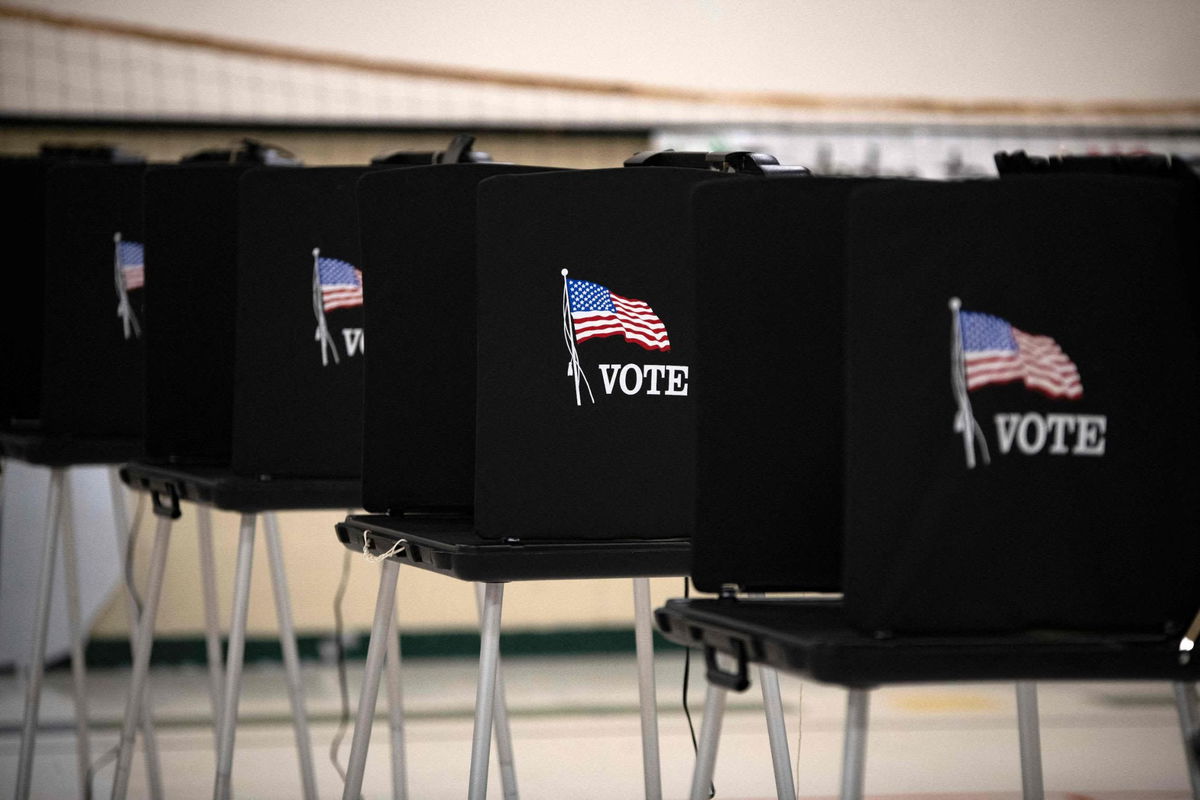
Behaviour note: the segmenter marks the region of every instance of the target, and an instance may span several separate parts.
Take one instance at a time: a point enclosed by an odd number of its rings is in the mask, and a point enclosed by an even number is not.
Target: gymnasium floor
[[[641,798],[641,752],[633,655],[509,659],[506,674],[521,794],[527,798]],[[1013,691],[1008,684],[884,688],[873,695],[866,785],[870,797],[993,800],[1019,797],[1020,785]],[[1184,800],[1190,797],[1171,691],[1167,684],[1042,684],[1040,695],[1045,782],[1050,800]],[[409,786],[413,800],[464,797],[466,790],[476,665],[470,660],[412,659],[405,664]],[[247,665],[234,775],[235,797],[266,800],[301,796],[284,682],[278,666]],[[199,668],[156,669],[153,676],[159,740],[168,798],[184,800],[211,796],[212,744],[206,674]],[[838,788],[844,691],[783,677],[783,690],[792,752],[800,740],[798,791],[803,798],[833,797]],[[731,697],[716,772],[717,797],[741,800],[775,797],[757,685],[744,695]],[[76,796],[69,672],[52,672],[44,697],[33,796],[55,800]],[[680,701],[682,655],[661,654],[657,668],[664,791],[666,798],[685,798],[693,756]],[[305,664],[306,680],[319,789],[323,798],[341,797],[340,781],[327,756],[339,710],[336,673],[332,666]],[[115,745],[127,676],[124,670],[94,670],[89,674],[94,757]],[[23,694],[19,680],[0,676],[0,795],[8,796],[14,781]],[[378,718],[364,792],[366,800],[390,798],[387,721]],[[136,760],[130,797],[146,796],[141,760]],[[105,767],[96,781],[95,798],[108,798],[112,767]],[[693,669],[692,708],[698,724],[704,693]],[[356,702],[359,664],[351,664],[351,701]],[[501,798],[493,763],[491,797]]]

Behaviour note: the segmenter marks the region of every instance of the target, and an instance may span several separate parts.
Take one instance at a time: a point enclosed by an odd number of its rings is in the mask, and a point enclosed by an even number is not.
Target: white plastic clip
[[[372,543],[369,532],[363,536],[363,556],[368,563],[378,563],[389,558],[394,555],[404,555],[407,544],[407,540],[401,538],[395,541],[388,550],[376,556],[370,552]]]

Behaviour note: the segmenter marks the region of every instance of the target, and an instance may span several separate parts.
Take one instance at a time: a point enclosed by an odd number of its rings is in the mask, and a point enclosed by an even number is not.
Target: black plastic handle
[[[769,154],[746,151],[705,152],[701,151],[676,151],[669,149],[660,151],[643,151],[636,153],[624,162],[624,167],[652,166],[703,169],[713,171],[751,175],[787,174],[800,175],[811,174],[807,167],[780,165],[777,159]]]
[[[151,490],[152,508],[153,512],[156,516],[165,517],[173,520],[181,518],[181,512],[179,498],[176,487],[172,485],[167,488],[168,499],[164,503],[162,491],[156,490]]]
[[[286,149],[251,138],[243,138],[232,148],[205,149],[186,155],[181,159],[181,163],[222,162],[226,163],[255,164],[266,166],[301,166],[302,162]]]
[[[409,151],[403,150],[382,154],[373,158],[371,163],[375,165],[400,165],[404,166],[436,164],[487,163],[492,161],[490,154],[472,149],[476,138],[469,134],[458,134],[451,141],[445,151]]]
[[[735,673],[726,672],[717,664],[715,648],[705,647],[706,674],[709,682],[730,690],[740,692],[744,691],[749,687],[748,668],[744,643],[740,640],[734,640],[733,644],[737,651],[736,655],[737,665]]]

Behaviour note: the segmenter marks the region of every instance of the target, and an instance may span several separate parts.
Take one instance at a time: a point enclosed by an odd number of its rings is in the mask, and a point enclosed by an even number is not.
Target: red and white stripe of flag
[[[142,288],[144,284],[144,265],[136,265],[122,267],[121,272],[123,284],[126,291],[131,291],[137,289]]]
[[[1018,348],[1016,352],[995,350],[970,352],[965,353],[967,389],[972,390],[991,384],[999,384],[1022,380],[1027,388],[1054,397],[1077,399],[1082,398],[1082,384],[1078,369],[1052,337],[1028,334],[1013,327],[1012,332]]]
[[[576,341],[583,342],[589,339],[623,334],[626,341],[650,350],[670,351],[670,343],[665,326],[645,301],[622,297],[610,291],[610,296],[617,313],[601,311],[572,312]]]
[[[330,311],[335,309],[359,306],[363,305],[362,276],[361,271],[356,269],[355,273],[359,286],[354,286],[346,284],[326,285],[321,285],[323,310]]]

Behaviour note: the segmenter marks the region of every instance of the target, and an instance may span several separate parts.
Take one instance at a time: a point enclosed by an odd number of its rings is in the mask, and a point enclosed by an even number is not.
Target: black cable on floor
[[[685,659],[683,676],[682,699],[683,710],[686,718],[694,752],[698,757],[698,746],[692,718],[689,708],[689,702],[688,695],[690,672],[691,648],[685,648]],[[684,578],[684,598],[689,598],[690,579]],[[715,798],[715,783],[710,783],[709,799]]]

